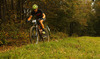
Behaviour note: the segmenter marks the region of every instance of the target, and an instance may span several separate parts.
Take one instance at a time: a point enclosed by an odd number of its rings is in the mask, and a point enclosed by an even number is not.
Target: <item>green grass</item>
[[[36,44],[34,45],[30,44],[26,46],[24,46],[20,48],[15,48],[15,50],[11,50],[6,52],[0,53],[0,59],[100,59],[100,37],[79,37],[75,38],[69,38],[65,39],[67,38],[60,40],[56,41],[52,41],[48,43],[49,42],[41,43],[40,43],[36,45]]]

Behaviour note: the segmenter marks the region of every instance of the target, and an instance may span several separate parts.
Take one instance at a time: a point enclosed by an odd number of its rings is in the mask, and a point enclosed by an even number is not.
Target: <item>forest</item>
[[[9,39],[10,40],[14,40],[15,39],[20,40],[24,39],[24,40],[29,38],[29,30],[32,25],[32,23],[28,22],[27,21],[27,20],[30,15],[32,10],[32,6],[33,4],[37,4],[39,7],[40,10],[41,8],[46,15],[46,19],[45,23],[50,27],[51,31],[51,33],[54,33],[61,32],[68,35],[69,36],[100,36],[100,2],[99,0],[93,1],[95,0],[1,0],[0,3],[0,45],[7,44],[8,44]],[[91,7],[91,5],[94,1],[94,3]]]

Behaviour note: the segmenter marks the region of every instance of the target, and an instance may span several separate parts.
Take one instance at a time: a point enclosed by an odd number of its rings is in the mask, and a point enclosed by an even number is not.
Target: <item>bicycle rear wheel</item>
[[[46,27],[45,29],[44,27],[45,34],[42,35],[44,41],[48,41],[49,42],[50,41],[50,37],[49,32]]]
[[[34,43],[38,44],[39,38],[38,30],[37,30],[35,26],[32,26],[30,29],[30,41],[33,45]]]

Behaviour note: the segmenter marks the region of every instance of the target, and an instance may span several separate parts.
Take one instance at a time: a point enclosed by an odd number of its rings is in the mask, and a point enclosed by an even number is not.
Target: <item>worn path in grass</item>
[[[52,41],[48,43],[49,42],[41,43],[40,43],[36,45],[36,44],[34,45],[30,44],[26,46],[24,46],[20,48],[16,48],[13,50],[8,51],[1,53],[0,54],[0,58],[3,59],[9,59],[7,58],[11,59],[9,58],[14,59],[49,59],[53,58],[56,59],[54,58],[59,59],[100,59],[100,37],[79,37],[75,38],[69,38],[65,39],[67,38],[60,40]]]

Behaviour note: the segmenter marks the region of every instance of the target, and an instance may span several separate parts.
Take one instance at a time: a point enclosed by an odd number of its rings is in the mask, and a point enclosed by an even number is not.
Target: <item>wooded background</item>
[[[83,1],[85,0],[1,0],[0,3],[0,39],[15,39],[24,38],[28,37],[29,29],[32,25],[31,23],[27,23],[26,21],[28,17],[29,17],[32,10],[32,6],[33,4],[37,4],[39,7],[39,9],[42,9],[44,13],[45,13],[47,18],[46,23],[50,27],[51,31],[52,32],[62,32],[68,34],[68,36],[75,36],[73,35],[82,36],[100,36],[100,1],[98,0],[96,0],[94,6],[91,7],[91,3],[94,1],[87,0]],[[92,11],[93,7],[96,10]]]

